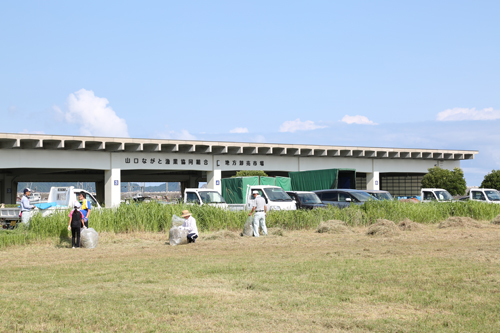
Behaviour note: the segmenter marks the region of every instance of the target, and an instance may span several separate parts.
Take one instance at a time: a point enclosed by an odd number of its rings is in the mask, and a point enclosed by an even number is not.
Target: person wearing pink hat
[[[72,248],[80,248],[80,237],[82,228],[86,228],[84,224],[84,215],[80,210],[81,206],[79,202],[75,201],[74,205],[74,209],[69,213],[69,219],[68,230],[72,232]]]

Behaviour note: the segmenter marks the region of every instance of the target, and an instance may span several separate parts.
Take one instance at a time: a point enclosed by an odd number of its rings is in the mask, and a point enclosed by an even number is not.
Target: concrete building
[[[233,176],[238,170],[263,170],[271,176],[287,176],[288,172],[338,168],[356,168],[356,187],[360,189],[387,189],[394,195],[415,195],[419,192],[421,179],[428,169],[437,165],[450,170],[460,166],[460,161],[473,159],[478,151],[458,150],[358,147],[257,143],[168,140],[20,134],[0,134],[0,202],[15,203],[17,182],[96,182],[98,200],[104,202],[108,208],[120,204],[120,182],[181,182],[182,187],[197,187],[199,182],[208,182],[208,187],[220,190],[221,178]]]

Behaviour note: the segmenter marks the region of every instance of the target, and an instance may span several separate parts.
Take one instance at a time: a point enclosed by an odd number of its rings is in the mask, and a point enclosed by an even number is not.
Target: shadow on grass
[[[61,230],[59,237],[59,242],[60,243],[56,244],[56,248],[66,248],[71,247],[72,243],[71,242],[71,238],[69,234],[68,230],[64,229],[65,230]]]

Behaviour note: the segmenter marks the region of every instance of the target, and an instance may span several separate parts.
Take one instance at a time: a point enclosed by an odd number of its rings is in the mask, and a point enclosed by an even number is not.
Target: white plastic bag
[[[171,226],[174,227],[180,227],[184,223],[185,219],[174,214],[172,217],[171,222]]]
[[[242,236],[246,236],[251,237],[253,236],[253,216],[249,216],[246,221],[244,226]]]
[[[177,245],[187,244],[188,242],[187,240],[188,230],[181,227],[185,220],[184,218],[179,217],[175,215],[174,214],[171,221],[172,227],[169,231],[169,241],[170,245],[174,246]]]
[[[94,248],[97,246],[99,237],[97,232],[92,228],[88,228],[86,229],[82,229],[81,232],[81,243],[83,248]]]

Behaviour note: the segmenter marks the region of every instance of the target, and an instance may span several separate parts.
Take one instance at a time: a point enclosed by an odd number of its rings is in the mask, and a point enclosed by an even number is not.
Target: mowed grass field
[[[430,332],[500,332],[500,227],[484,221],[479,228],[452,228],[438,229],[436,224],[426,225],[416,231],[405,231],[394,237],[367,236],[367,227],[351,227],[347,233],[337,234],[317,233],[313,230],[284,231],[275,229],[268,237],[244,238],[233,232],[202,233],[196,244],[173,247],[168,245],[168,233],[101,233],[98,247],[94,249],[70,249],[70,239],[40,241],[26,246],[12,246],[0,250],[0,332]]]

